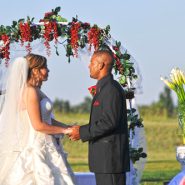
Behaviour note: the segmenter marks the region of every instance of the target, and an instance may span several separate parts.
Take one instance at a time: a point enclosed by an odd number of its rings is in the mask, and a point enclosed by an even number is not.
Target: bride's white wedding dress
[[[22,110],[22,124],[29,124],[29,131],[27,134],[27,139],[22,139],[27,141],[26,147],[20,151],[15,163],[12,169],[8,172],[9,174],[4,185],[75,185],[74,179],[74,175],[68,163],[66,154],[61,146],[57,144],[55,136],[42,133],[34,130],[30,121],[27,110]],[[48,97],[41,92],[40,91],[42,98],[40,102],[40,105],[42,120],[47,123],[51,124],[52,114],[52,104]]]

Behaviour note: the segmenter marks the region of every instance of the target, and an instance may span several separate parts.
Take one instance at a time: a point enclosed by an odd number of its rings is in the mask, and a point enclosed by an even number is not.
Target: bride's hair
[[[45,57],[40,55],[34,54],[31,53],[31,54],[26,55],[25,57],[28,62],[28,68],[29,66],[28,73],[28,78],[27,80],[31,82],[31,84],[35,86],[39,86],[41,85],[40,78],[40,69],[44,68],[45,67],[47,63],[47,59]]]

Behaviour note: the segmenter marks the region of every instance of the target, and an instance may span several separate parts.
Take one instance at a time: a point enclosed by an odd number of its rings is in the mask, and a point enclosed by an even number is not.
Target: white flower
[[[170,89],[175,90],[176,88],[174,83],[170,81],[166,78],[160,77],[160,78]]]
[[[183,83],[182,76],[180,72],[182,71],[178,68],[173,68],[171,71],[170,77],[173,83],[177,85],[182,85]]]
[[[183,84],[185,84],[185,73],[182,71],[180,71],[180,73],[182,80]]]

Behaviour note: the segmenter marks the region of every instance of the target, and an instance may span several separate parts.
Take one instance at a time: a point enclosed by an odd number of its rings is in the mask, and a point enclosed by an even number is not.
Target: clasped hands
[[[80,139],[80,135],[79,131],[80,127],[79,125],[72,125],[74,126],[69,126],[69,127],[65,129],[65,133],[63,134],[69,135],[67,136],[71,139],[69,140],[76,141]]]

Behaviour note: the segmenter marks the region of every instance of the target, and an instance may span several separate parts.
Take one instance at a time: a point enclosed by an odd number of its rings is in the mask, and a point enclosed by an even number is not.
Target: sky
[[[29,16],[31,17],[35,17],[35,22],[42,18],[45,12],[48,12],[58,6],[61,7],[60,15],[64,17],[69,21],[77,15],[79,20],[93,24],[97,24],[99,27],[103,28],[110,24],[111,30],[111,34],[116,40],[121,41],[122,44],[136,60],[139,66],[142,77],[142,93],[136,95],[136,101],[138,105],[146,105],[158,100],[159,93],[163,91],[164,85],[159,76],[169,76],[170,72],[173,67],[178,67],[185,71],[185,0],[157,0],[153,1],[143,0],[113,0],[105,1],[95,0],[91,1],[81,0],[76,1],[68,0],[16,0],[18,1],[8,0],[4,1],[0,0],[1,4],[0,9],[0,25],[11,25],[12,21]],[[74,60],[69,64],[65,55],[65,51],[61,49],[60,56],[56,56],[54,51],[48,60],[48,64],[50,71],[48,81],[44,83],[42,90],[53,100],[57,98],[65,100],[69,100],[72,104],[77,104],[83,101],[85,96],[89,96],[88,87],[97,84],[95,80],[90,79],[89,75],[88,66],[89,61]],[[45,54],[45,51],[44,51],[39,54]],[[175,94],[173,93],[174,101],[175,99]]]

